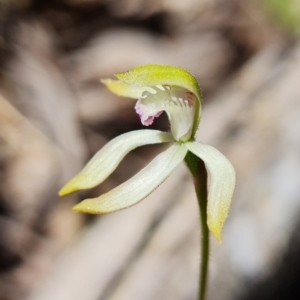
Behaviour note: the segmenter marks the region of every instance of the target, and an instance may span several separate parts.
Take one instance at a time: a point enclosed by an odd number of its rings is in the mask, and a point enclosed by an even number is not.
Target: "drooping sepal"
[[[207,212],[207,224],[210,230],[220,242],[221,240],[221,235],[223,226],[228,214],[234,190],[236,179],[234,168],[227,158],[214,147],[196,142],[189,142],[185,144],[189,151],[190,151],[204,161],[209,177]]]

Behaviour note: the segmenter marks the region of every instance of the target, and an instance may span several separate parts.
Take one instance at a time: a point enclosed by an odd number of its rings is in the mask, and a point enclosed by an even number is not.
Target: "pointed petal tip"
[[[78,175],[73,178],[64,185],[61,189],[58,194],[60,196],[65,196],[83,189],[85,189],[89,187],[85,187],[80,184],[82,180],[82,177]]]
[[[59,196],[61,197],[67,195],[67,193],[64,189],[63,187],[58,193]]]
[[[90,212],[86,210],[84,204],[83,206],[81,201],[79,204],[75,205],[72,209],[74,212],[79,213],[90,213]]]
[[[85,203],[91,199],[87,199],[85,200],[84,200],[73,207],[72,209],[74,212],[81,213],[97,214],[101,214],[101,212],[97,212],[93,209],[92,209],[90,205],[89,205]]]
[[[76,205],[72,208],[73,212],[79,213],[82,211],[76,206],[78,205]]]
[[[107,201],[101,201],[99,202],[98,200],[101,196],[97,198],[92,198],[86,199],[82,201],[73,207],[72,210],[77,213],[85,213],[97,215],[102,215],[117,211],[125,208],[127,207],[119,207],[112,209],[110,209]]]
[[[222,243],[222,228],[220,228],[219,224],[208,224],[209,229],[212,233],[219,243]]]
[[[72,193],[76,191],[76,189],[74,189],[74,186],[71,186],[67,183],[66,185],[62,187],[60,191],[59,190],[58,194],[60,197],[65,196]]]

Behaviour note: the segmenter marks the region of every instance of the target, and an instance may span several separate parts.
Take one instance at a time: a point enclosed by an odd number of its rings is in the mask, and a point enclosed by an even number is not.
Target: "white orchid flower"
[[[137,99],[135,109],[140,118],[143,125],[147,126],[152,124],[153,120],[165,111],[170,121],[170,132],[146,129],[129,132],[115,138],[108,143],[93,157],[79,174],[68,182],[60,191],[61,196],[80,190],[92,188],[104,181],[116,168],[127,153],[135,148],[145,145],[159,143],[171,143],[170,147],[154,158],[149,164],[133,177],[110,191],[96,198],[87,199],[73,207],[74,211],[96,214],[105,214],[124,209],[138,203],[158,187],[184,159],[189,151],[202,160],[205,164],[209,177],[207,204],[207,223],[208,227],[218,240],[221,241],[221,231],[228,213],[235,185],[235,172],[233,167],[226,157],[213,147],[195,141],[194,137],[200,121],[201,113],[201,92],[195,77],[187,71],[178,67],[155,65],[148,65],[138,67],[124,73],[116,74],[117,80],[106,79],[102,81],[113,93],[122,96]]]

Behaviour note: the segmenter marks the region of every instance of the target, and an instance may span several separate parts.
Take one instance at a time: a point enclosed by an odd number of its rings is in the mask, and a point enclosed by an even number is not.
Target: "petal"
[[[173,140],[171,133],[162,132],[157,130],[139,130],[126,133],[113,139],[99,151],[95,155],[88,163],[81,172],[67,183],[61,190],[58,195],[62,196],[82,189],[89,189],[101,183],[114,171],[126,154],[137,147],[149,144],[168,142],[172,142]]]
[[[201,105],[202,97],[200,88],[196,79],[191,73],[181,68],[172,66],[160,65],[143,65],[135,68],[127,72],[123,73],[116,74],[116,77],[120,80],[129,85],[137,87],[143,87],[148,86],[148,87],[161,85],[166,86],[177,86],[185,89],[189,91],[195,95],[198,100],[196,104],[195,111],[196,113],[194,123],[193,133],[195,133],[198,127],[200,121],[201,111]]]
[[[218,240],[221,241],[221,231],[228,214],[235,186],[236,179],[234,167],[232,165],[226,157],[212,146],[207,145],[195,142],[186,143],[186,147],[194,154],[203,160],[210,176],[210,182],[208,194],[207,217],[208,218],[207,223],[209,228]]]
[[[100,81],[106,85],[108,89],[116,95],[130,98],[137,99],[141,98],[144,91],[151,91],[151,88],[147,87],[140,87],[142,86],[137,87],[129,85],[123,82],[118,80],[104,79]]]
[[[184,158],[187,152],[186,147],[182,144],[173,144],[171,147],[156,157],[144,168],[138,173],[127,181],[105,194],[104,194],[97,198],[84,200],[72,209],[78,212],[83,212],[95,214],[103,214],[112,212],[129,207],[137,203],[143,199],[158,187],[172,172]]]

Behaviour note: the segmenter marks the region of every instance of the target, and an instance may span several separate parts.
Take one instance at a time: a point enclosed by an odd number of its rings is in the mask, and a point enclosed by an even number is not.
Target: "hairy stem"
[[[200,221],[201,227],[202,238],[201,239],[201,259],[200,264],[199,285],[198,300],[204,300],[205,298],[207,285],[208,273],[209,251],[209,230],[207,224],[207,173],[203,161],[196,156],[190,152],[188,152],[185,161],[193,177],[196,194],[199,206]]]

